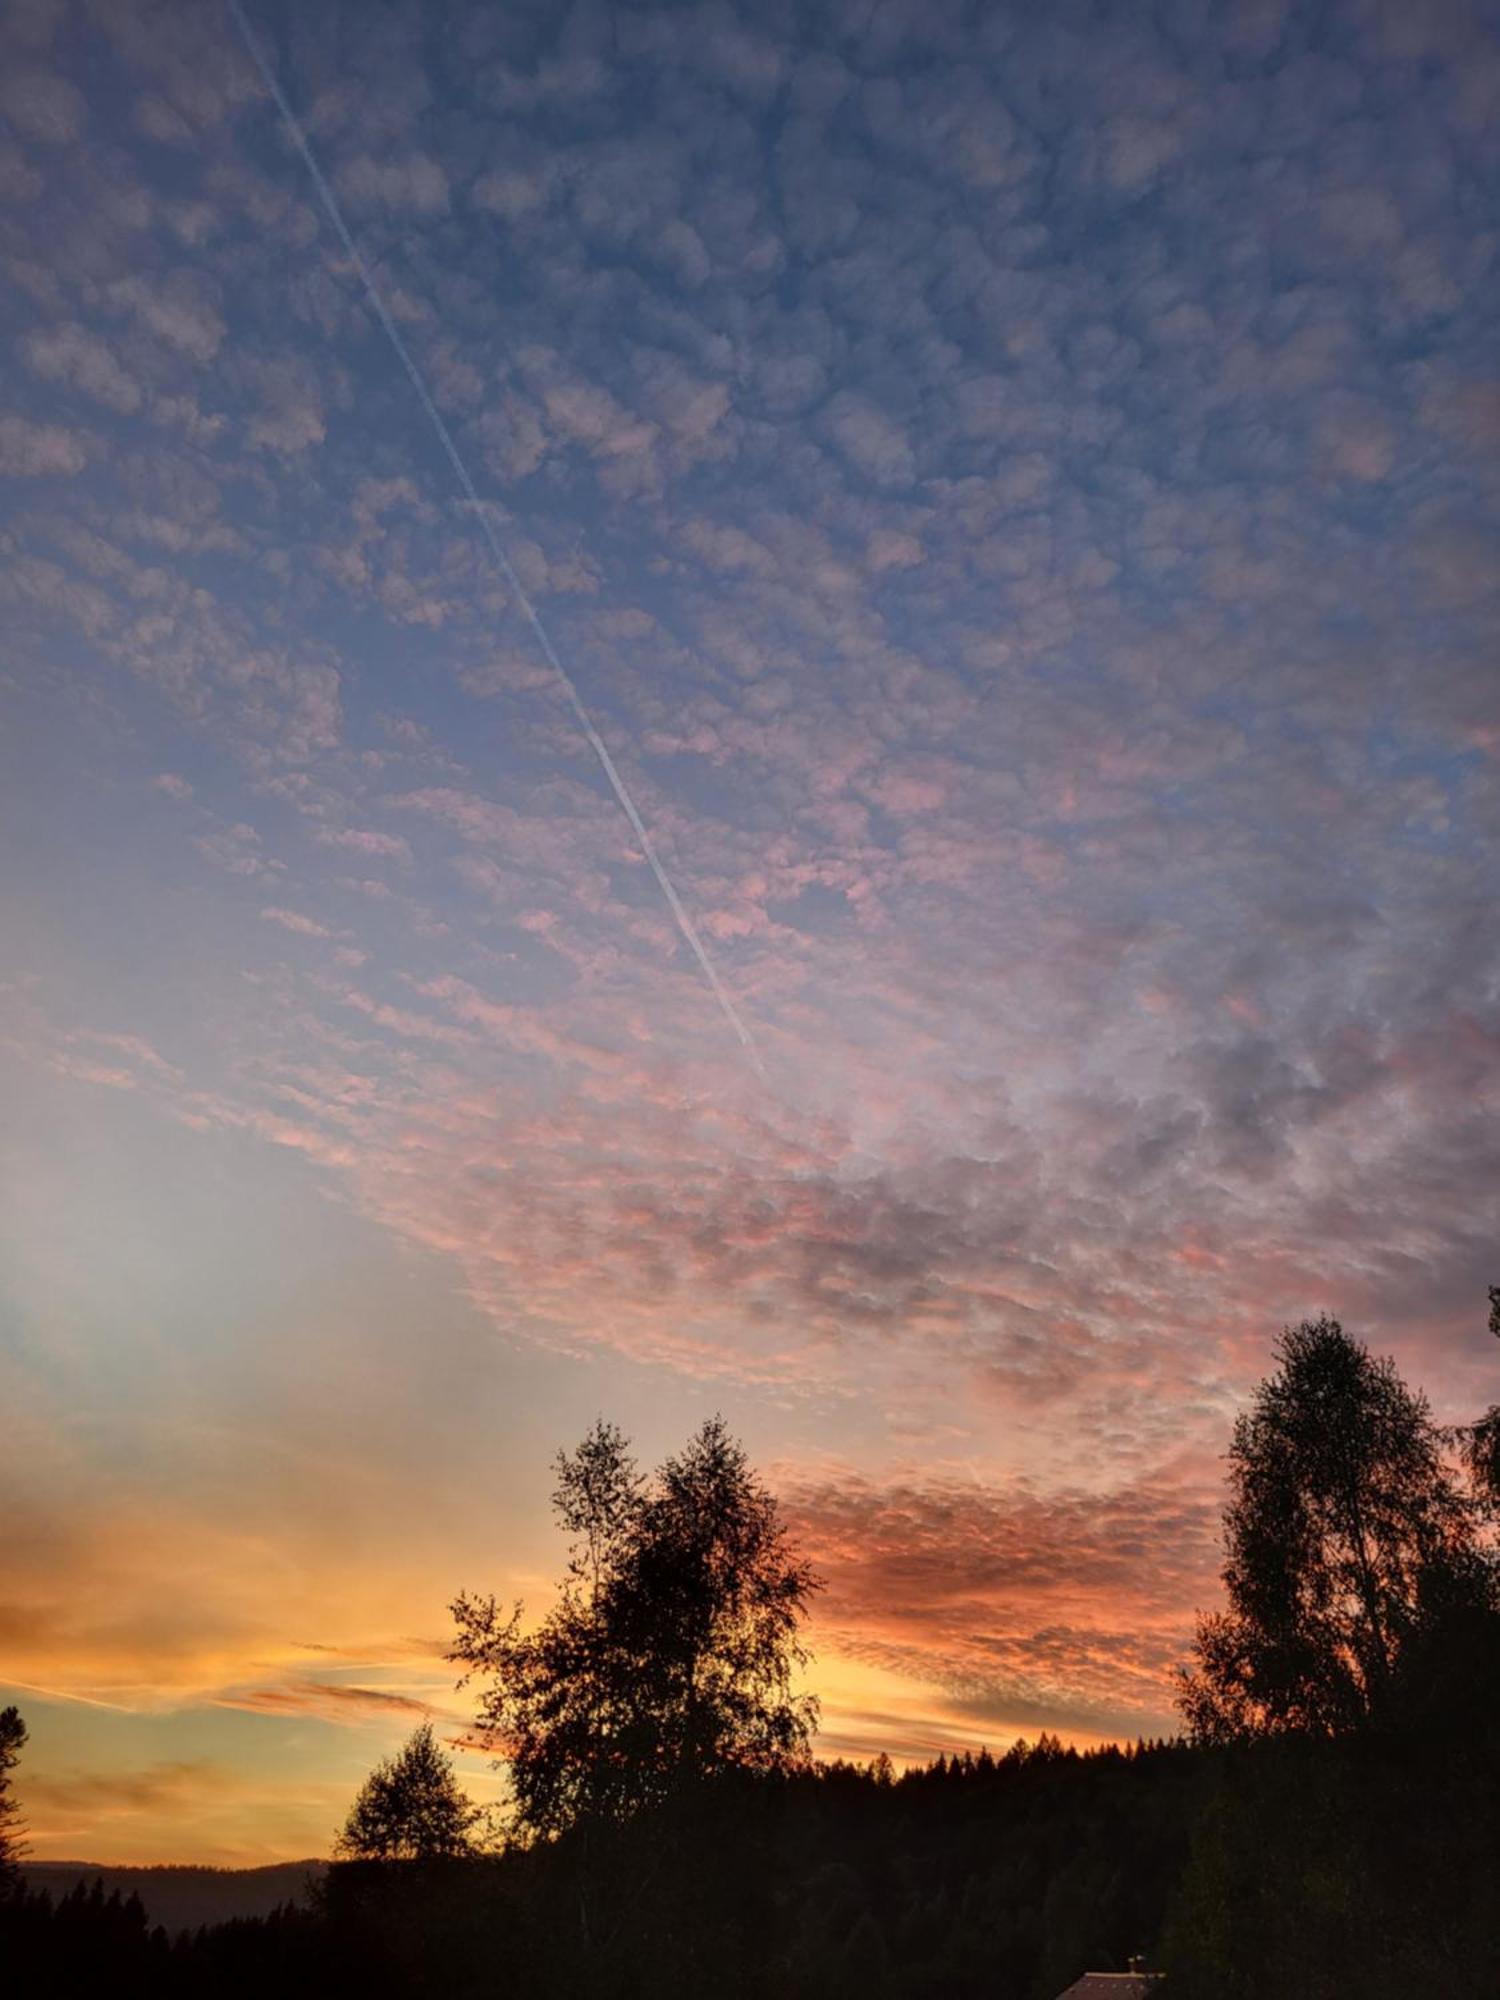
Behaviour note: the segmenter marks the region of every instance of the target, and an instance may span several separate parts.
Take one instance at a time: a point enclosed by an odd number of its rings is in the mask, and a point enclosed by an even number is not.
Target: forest
[[[27,1994],[280,1995],[772,1996],[1053,2000],[1081,1975],[1142,1962],[1169,2000],[1500,1993],[1494,1882],[1500,1843],[1500,1406],[1465,1425],[1439,1425],[1423,1394],[1332,1319],[1287,1329],[1228,1443],[1222,1607],[1203,1616],[1176,1682],[1180,1735],[1079,1753],[1051,1735],[908,1769],[817,1760],[805,1630],[819,1581],[742,1450],[718,1418],[648,1477],[605,1422],[558,1460],[555,1508],[572,1550],[553,1608],[537,1625],[487,1596],[456,1597],[451,1659],[474,1700],[473,1733],[508,1771],[507,1807],[493,1819],[464,1797],[445,1746],[429,1724],[374,1770],[352,1805],[329,1866],[304,1903],[169,1936],[137,1898],[82,1884],[59,1898],[23,1879],[25,1720],[0,1712],[0,1961]],[[1489,1331],[1500,1335],[1500,1290],[1493,1290]]]

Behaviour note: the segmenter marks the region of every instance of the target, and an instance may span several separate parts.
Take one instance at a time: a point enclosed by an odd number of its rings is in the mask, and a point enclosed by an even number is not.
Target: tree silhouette
[[[1377,1359],[1327,1316],[1285,1332],[1277,1348],[1280,1367],[1257,1391],[1251,1409],[1237,1419],[1230,1454],[1231,1499],[1225,1517],[1227,1610],[1199,1622],[1195,1665],[1180,1675],[1179,1704],[1195,1737],[1210,1741],[1257,1733],[1339,1734],[1386,1718],[1407,1664],[1428,1646],[1434,1624],[1458,1612],[1484,1612],[1493,1600],[1493,1572],[1476,1547],[1473,1510],[1444,1467],[1441,1433],[1422,1394],[1408,1389],[1388,1359]]]
[[[558,1484],[551,1499],[560,1523],[574,1539],[568,1565],[569,1586],[586,1595],[591,1605],[596,1602],[605,1578],[623,1557],[631,1535],[639,1524],[644,1497],[644,1483],[621,1430],[599,1419],[572,1453],[560,1451],[553,1462]]]
[[[818,1579],[791,1548],[774,1499],[750,1470],[742,1449],[716,1416],[647,1482],[639,1476],[619,1430],[600,1422],[572,1454],[560,1454],[554,1506],[575,1540],[557,1606],[533,1633],[523,1632],[519,1605],[505,1616],[494,1599],[461,1596],[452,1607],[459,1632],[450,1656],[483,1684],[477,1719],[479,1733],[511,1767],[515,1834],[522,1840],[551,1836],[581,1822],[619,1822],[704,1780],[732,1771],[785,1771],[805,1765],[817,1708],[812,1698],[793,1693],[794,1672],[807,1657],[798,1634]]]
[[[25,1851],[24,1831],[19,1808],[11,1793],[11,1776],[27,1740],[28,1733],[18,1709],[10,1706],[0,1711],[0,1891],[14,1886],[19,1879],[18,1863]]]
[[[422,1724],[396,1756],[379,1764],[362,1786],[335,1845],[335,1855],[344,1859],[387,1861],[423,1861],[464,1857],[477,1851],[474,1829],[482,1814],[460,1791],[450,1759],[438,1745],[431,1724]]]
[[[1500,1404],[1495,1404],[1468,1430],[1463,1440],[1464,1455],[1476,1487],[1494,1512],[1500,1515]],[[1489,1290],[1489,1332],[1500,1338],[1500,1287],[1492,1286]]]

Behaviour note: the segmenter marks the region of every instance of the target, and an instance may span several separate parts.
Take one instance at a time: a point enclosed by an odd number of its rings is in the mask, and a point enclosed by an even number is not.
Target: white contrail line
[[[387,307],[371,269],[351,233],[337,199],[272,68],[255,37],[238,0],[227,0],[228,9],[243,43],[274,102],[311,179],[328,220],[359,275],[369,301],[439,441],[463,493],[475,513],[494,562],[526,618],[637,839],[680,932],[692,952],[720,1008],[764,1081],[764,1071],[754,1039],[725,989],[692,920],[667,873],[631,795],[526,590],[521,583],[495,527],[489,506],[482,500],[455,441]]]
[[[60,1689],[56,1689],[7,1677],[7,1685],[37,1694],[47,1699],[81,1704],[118,1713],[130,1714],[138,1712],[126,1705]]]

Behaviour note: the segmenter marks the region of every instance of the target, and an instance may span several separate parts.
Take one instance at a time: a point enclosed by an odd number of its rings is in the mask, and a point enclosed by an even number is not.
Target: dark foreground
[[[1046,1741],[1025,1754],[939,1765],[892,1782],[888,1771],[834,1766],[815,1776],[714,1788],[611,1837],[580,1834],[543,1850],[441,1865],[348,1863],[332,1869],[307,1905],[169,1935],[133,1896],[22,1890],[0,1910],[0,1958],[9,1991],[29,1995],[234,1996],[444,1996],[806,1996],[818,2000],[985,1996],[985,2000],[1051,2000],[1085,1969],[1121,1969],[1133,1952],[1168,1974],[1163,2000],[1447,1996],[1500,1993],[1500,1937],[1494,1889],[1500,1846],[1500,1740],[1494,1727],[1458,1738],[1436,1724],[1420,1736],[1323,1744],[1265,1743],[1234,1751],[1163,1745],[1077,1757]]]

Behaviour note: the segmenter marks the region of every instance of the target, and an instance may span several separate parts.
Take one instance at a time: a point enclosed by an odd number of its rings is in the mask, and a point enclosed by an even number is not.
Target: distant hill
[[[309,1887],[321,1874],[326,1864],[312,1859],[244,1869],[183,1865],[134,1867],[97,1865],[82,1860],[25,1862],[23,1872],[30,1888],[47,1890],[56,1901],[80,1881],[89,1884],[101,1878],[106,1896],[118,1889],[122,1896],[138,1893],[151,1921],[173,1932],[241,1917],[260,1916],[285,1903],[304,1900]]]

